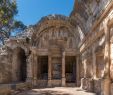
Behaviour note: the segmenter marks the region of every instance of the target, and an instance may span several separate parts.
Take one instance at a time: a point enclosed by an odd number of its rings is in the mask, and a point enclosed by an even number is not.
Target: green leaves
[[[10,32],[12,32],[12,31],[17,29],[22,30],[23,30],[27,27],[20,21],[16,21],[14,18],[14,17],[18,12],[16,2],[15,0],[0,0],[0,37],[5,38],[5,37],[9,37],[10,36]],[[2,35],[3,34],[5,35]]]
[[[14,25],[15,27],[16,28],[24,30],[26,27],[21,21],[15,21]]]

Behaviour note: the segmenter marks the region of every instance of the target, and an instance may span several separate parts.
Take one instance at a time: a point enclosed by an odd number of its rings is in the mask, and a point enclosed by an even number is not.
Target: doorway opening
[[[38,68],[39,70],[38,74],[39,73],[38,75],[39,79],[44,80],[48,80],[48,56],[40,56],[39,55],[38,60],[39,65],[38,66],[40,67]]]
[[[19,81],[24,82],[26,81],[27,73],[27,68],[26,57],[24,49],[20,48],[22,47],[18,47],[13,51],[15,51],[16,55],[15,53],[15,57],[16,59],[15,60],[16,64],[15,62],[16,66],[17,70],[16,68],[16,73],[17,81],[21,82]]]
[[[52,60],[52,79],[56,80],[60,80],[62,76],[61,77],[62,73],[62,69],[61,71],[62,68],[61,57],[53,57]]]
[[[75,83],[76,81],[76,57],[74,56],[66,56],[65,59],[65,64],[66,62],[65,67],[65,71],[66,79],[66,83]]]

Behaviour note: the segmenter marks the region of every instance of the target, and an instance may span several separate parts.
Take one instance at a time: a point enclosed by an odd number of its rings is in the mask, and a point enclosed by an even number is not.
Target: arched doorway
[[[26,78],[27,74],[26,76],[27,72],[26,74],[27,70],[26,57],[24,49],[20,48],[22,47],[18,47],[14,49],[13,60],[13,73],[14,71],[13,76],[13,81],[18,82],[25,82],[26,80]]]

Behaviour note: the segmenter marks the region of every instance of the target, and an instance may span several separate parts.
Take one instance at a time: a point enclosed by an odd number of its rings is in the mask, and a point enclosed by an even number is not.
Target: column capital
[[[65,57],[66,52],[64,51],[62,53]]]

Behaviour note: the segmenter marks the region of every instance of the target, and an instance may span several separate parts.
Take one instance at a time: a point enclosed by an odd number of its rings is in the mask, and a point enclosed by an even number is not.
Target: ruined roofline
[[[37,23],[37,24],[34,25],[37,26],[44,22],[48,20],[61,20],[68,21],[69,19],[69,17],[67,16],[56,14],[50,14],[50,15],[42,17]]]
[[[34,30],[35,28],[37,33],[37,31],[42,31],[43,28],[44,29],[51,27],[58,27],[56,26],[61,27],[59,26],[63,27],[61,26],[68,27],[76,28],[75,24],[74,26],[72,22],[71,23],[71,18],[63,15],[47,15],[49,16],[42,17],[40,21],[36,24],[34,26]],[[40,29],[41,29],[41,30],[40,30]]]

